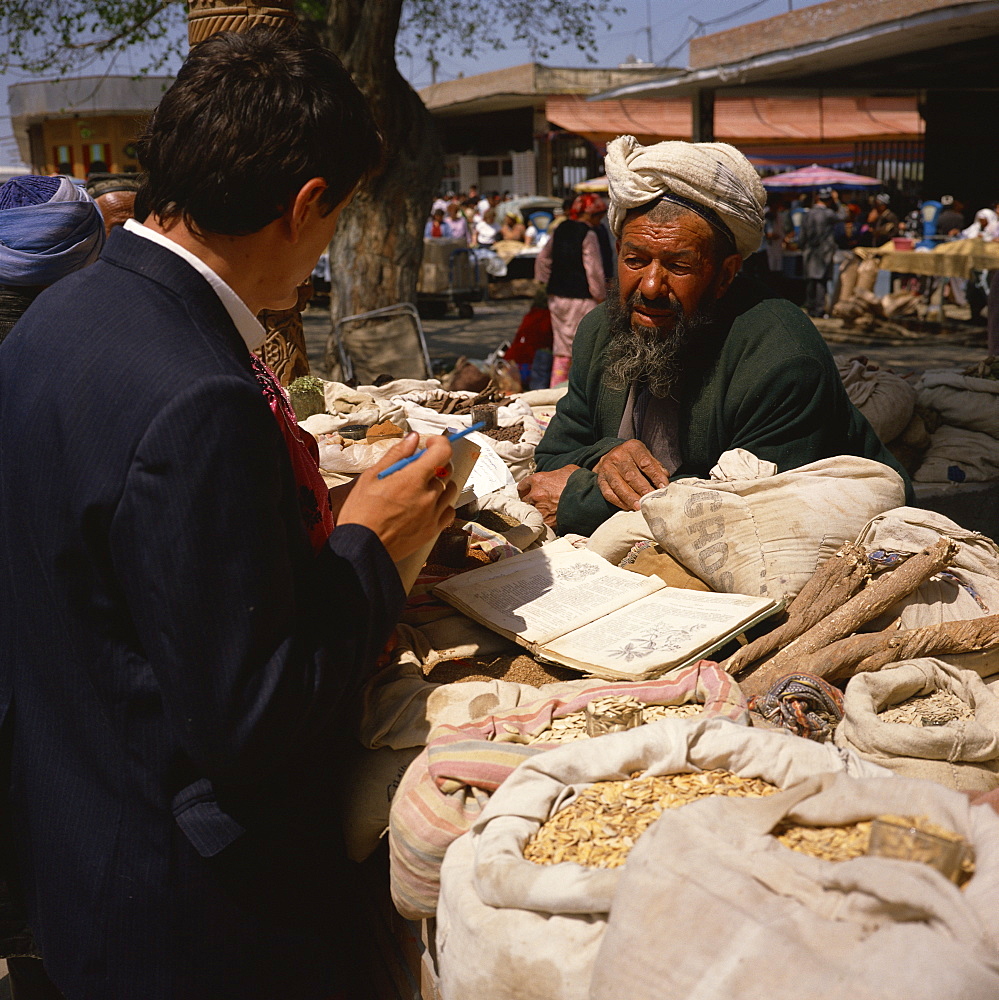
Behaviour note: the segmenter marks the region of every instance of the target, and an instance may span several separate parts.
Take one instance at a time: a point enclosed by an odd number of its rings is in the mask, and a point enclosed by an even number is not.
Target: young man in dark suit
[[[10,811],[19,874],[33,929],[52,980],[69,1000],[312,1000],[361,994],[346,987],[352,957],[343,953],[353,915],[334,799],[343,742],[352,735],[347,709],[387,638],[405,599],[394,562],[414,551],[450,520],[454,488],[439,473],[451,456],[447,441],[434,438],[423,457],[383,481],[366,472],[342,505],[333,534],[325,489],[266,374],[250,357],[264,336],[255,314],[292,305],[357,186],[380,162],[380,140],[365,102],[334,55],[301,38],[257,28],[243,35],[218,34],[195,48],[155,114],[141,143],[149,216],[113,231],[101,261],[43,292],[0,348],[0,700],[11,745]],[[382,467],[416,450],[413,434],[385,458]]]

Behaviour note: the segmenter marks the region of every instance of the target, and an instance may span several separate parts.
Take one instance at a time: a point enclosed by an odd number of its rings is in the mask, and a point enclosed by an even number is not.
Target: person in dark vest
[[[539,253],[535,265],[534,280],[547,285],[553,332],[553,360],[551,382],[552,388],[567,381],[576,329],[582,318],[606,298],[606,277],[596,227],[607,211],[606,202],[597,195],[585,194],[575,198],[567,219],[559,224],[552,236]]]

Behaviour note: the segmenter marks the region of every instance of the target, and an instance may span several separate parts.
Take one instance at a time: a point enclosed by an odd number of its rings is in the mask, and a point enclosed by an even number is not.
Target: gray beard
[[[611,336],[604,353],[604,382],[609,388],[626,391],[636,382],[644,383],[652,395],[662,399],[676,398],[676,389],[685,369],[685,350],[691,343],[694,333],[712,323],[716,311],[713,300],[703,299],[694,313],[687,317],[679,300],[670,295],[670,307],[678,316],[672,330],[651,332],[644,327],[634,326],[631,321],[632,307],[640,303],[640,294],[636,292],[627,303],[622,303],[618,281],[615,277],[608,288],[606,303]]]

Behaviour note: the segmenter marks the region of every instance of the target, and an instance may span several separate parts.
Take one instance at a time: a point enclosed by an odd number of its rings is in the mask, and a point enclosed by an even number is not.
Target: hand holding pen
[[[391,449],[378,464],[361,474],[343,504],[330,543],[336,545],[336,531],[347,524],[357,524],[368,528],[377,535],[391,558],[397,563],[418,550],[452,522],[454,515],[453,504],[457,497],[457,486],[449,479],[452,445],[443,435],[427,438],[427,447],[417,452],[419,434],[410,433]]]
[[[383,479],[393,473],[405,467],[418,459],[425,453],[426,449],[422,449],[408,457],[396,462],[377,474],[377,479]],[[447,442],[452,443],[475,431],[482,429],[485,425],[485,421],[480,421],[467,428],[447,436]],[[439,466],[435,468],[435,475],[439,478],[445,478],[448,473],[447,467]]]

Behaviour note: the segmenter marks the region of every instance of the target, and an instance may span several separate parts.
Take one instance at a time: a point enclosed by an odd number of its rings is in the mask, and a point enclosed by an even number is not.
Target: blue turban
[[[48,286],[68,274],[95,261],[103,248],[105,235],[103,219],[94,200],[68,177],[25,176],[12,179],[0,188],[0,285],[17,286]]]

